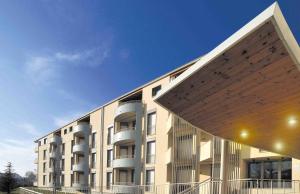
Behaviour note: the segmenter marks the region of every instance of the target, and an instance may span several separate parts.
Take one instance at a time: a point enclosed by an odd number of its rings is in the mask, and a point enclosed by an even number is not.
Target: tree
[[[8,162],[8,163],[5,170],[0,179],[0,190],[9,194],[11,193],[11,192],[17,185],[16,181],[13,174],[13,170],[11,162]]]
[[[25,186],[32,186],[36,179],[36,177],[35,173],[31,171],[27,171],[25,174]]]

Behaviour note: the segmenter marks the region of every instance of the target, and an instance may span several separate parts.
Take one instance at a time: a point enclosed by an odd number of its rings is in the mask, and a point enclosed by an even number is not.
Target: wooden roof
[[[160,104],[190,123],[214,135],[248,145],[294,157],[300,158],[300,73],[299,69],[300,59],[300,49],[289,28],[283,16],[277,3],[274,4],[205,56],[172,82],[158,94],[155,100]],[[291,126],[288,119],[292,118],[299,122]]]

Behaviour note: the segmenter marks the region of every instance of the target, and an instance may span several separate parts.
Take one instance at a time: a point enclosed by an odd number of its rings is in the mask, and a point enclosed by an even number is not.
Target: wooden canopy
[[[193,125],[213,135],[270,151],[294,157],[300,158],[300,49],[283,16],[277,3],[276,2],[217,47],[202,58],[173,81],[158,94],[155,101]]]

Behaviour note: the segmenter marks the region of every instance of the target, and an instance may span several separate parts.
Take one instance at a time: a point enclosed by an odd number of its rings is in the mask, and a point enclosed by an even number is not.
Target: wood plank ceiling
[[[292,117],[300,119],[300,72],[290,57],[286,49],[278,35],[271,21],[259,28],[237,44],[200,69],[178,85],[162,96],[156,101],[192,124],[212,134],[220,137],[282,154],[300,158],[300,120],[298,125],[290,126],[287,120]],[[242,137],[241,133],[248,133]]]

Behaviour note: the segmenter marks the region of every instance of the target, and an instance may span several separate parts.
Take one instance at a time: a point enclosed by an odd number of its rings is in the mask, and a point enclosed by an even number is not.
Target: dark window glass
[[[291,160],[285,160],[287,161],[282,161],[281,174],[281,179],[286,180],[291,180],[292,178],[292,170],[291,168],[292,164]]]
[[[248,173],[249,178],[256,179],[260,179],[261,177],[261,163],[257,163],[253,162],[254,163],[249,163],[248,168],[249,168]]]
[[[152,89],[152,97],[156,96],[156,95],[161,89],[161,85],[160,85],[158,86],[157,86],[153,88]]]

